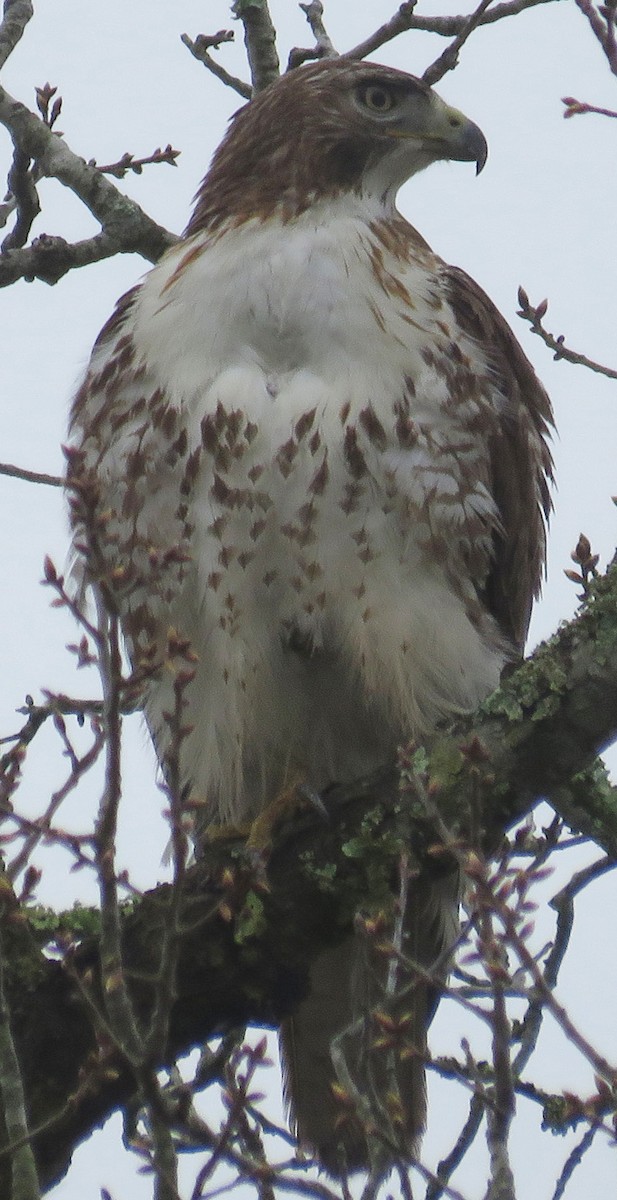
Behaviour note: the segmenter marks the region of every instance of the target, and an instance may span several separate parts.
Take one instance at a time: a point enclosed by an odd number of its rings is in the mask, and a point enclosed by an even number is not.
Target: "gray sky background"
[[[600,105],[617,108],[615,84],[585,21],[571,0],[563,0],[475,33],[455,70],[436,89],[482,127],[490,145],[488,165],[477,180],[468,164],[440,164],[402,188],[398,205],[439,254],[473,274],[507,317],[553,398],[559,432],[554,445],[557,480],[547,583],[534,615],[530,645],[551,632],[576,609],[576,589],[562,574],[581,529],[605,565],[615,547],[617,416],[615,384],[580,368],[553,362],[550,354],[515,315],[517,286],[522,283],[534,304],[548,295],[547,327],[593,358],[615,366],[615,197],[617,193],[617,122],[591,115],[563,121],[561,98],[567,94]],[[157,220],[179,233],[188,219],[191,200],[229,116],[242,102],[205,72],[179,41],[181,33],[211,32],[232,26],[225,2],[143,0],[59,0],[42,4],[4,73],[4,87],[30,105],[35,84],[55,83],[65,102],[59,125],[73,150],[100,163],[116,161],[127,149],[140,157],[169,142],[182,151],[177,168],[151,166],[119,183]],[[0,380],[1,459],[34,469],[60,472],[69,400],[95,337],[118,296],[144,273],[146,263],[127,255],[68,275],[53,290],[41,283],[20,283],[0,296],[4,366]],[[43,687],[86,695],[94,684],[82,672],[78,677],[64,645],[76,635],[69,618],[49,608],[50,595],[39,583],[45,553],[64,566],[68,540],[63,502],[57,492],[0,477],[3,519],[0,531],[4,581],[0,601],[4,638],[0,730],[10,734],[21,722],[14,712],[29,692],[37,699]],[[599,948],[614,943],[615,882],[610,876],[580,901],[579,928],[562,987],[574,1018],[609,1058],[617,1059],[617,1033],[614,1020],[617,967]],[[163,875],[160,859],[166,838],[152,754],[137,717],[127,722],[126,805],[121,828],[121,853],[137,884],[148,887]],[[97,1197],[103,1184],[116,1200],[150,1198],[152,1184],[126,1162],[109,1130],[78,1156],[72,1174],[54,1191],[54,1200]],[[538,1113],[522,1117],[517,1166],[521,1197],[550,1195],[549,1184],[573,1140],[536,1136]],[[378,0],[361,5],[331,0],[326,9],[328,29],[338,50],[348,49],[394,13],[397,5]],[[78,239],[97,231],[87,211],[55,180],[40,186],[44,209],[33,230]],[[22,802],[34,814],[63,776],[64,766],[51,730],[41,733],[28,759]],[[94,880],[69,873],[70,863],[60,851],[49,851],[39,899],[55,906],[96,900]],[[544,1085],[594,1091],[592,1077],[548,1030],[543,1052]],[[380,50],[377,60],[420,74],[446,43],[412,32]],[[311,44],[303,15],[291,0],[272,0],[283,62],[291,46]],[[435,1161],[455,1134],[449,1091],[436,1091],[426,1159]],[[614,1179],[614,1161],[600,1149],[576,1177],[568,1198],[600,1193],[608,1170]],[[97,794],[94,780],[64,810],[63,825],[83,829]],[[483,1196],[485,1174],[476,1155],[455,1182],[471,1200]],[[458,1049],[461,1032],[445,1005],[434,1027],[439,1046]],[[239,44],[221,51],[221,62],[246,78],[239,27],[235,26]],[[425,13],[446,13],[446,7],[427,1]],[[3,134],[0,147],[8,167],[10,144]]]

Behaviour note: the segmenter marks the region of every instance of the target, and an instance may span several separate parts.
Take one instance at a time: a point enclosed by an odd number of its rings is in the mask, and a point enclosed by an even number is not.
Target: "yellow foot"
[[[283,821],[291,819],[301,809],[312,808],[326,819],[328,814],[318,793],[305,782],[302,776],[298,776],[287,783],[276,796],[253,820],[238,824],[232,823],[219,825],[212,823],[205,828],[202,837],[203,842],[211,842],[224,840],[243,839],[250,849],[261,851],[271,844],[276,827]]]
[[[239,839],[248,839],[250,835],[252,827],[252,822],[245,822],[247,823],[237,824],[232,823],[219,825],[212,823],[206,826],[201,836],[201,840],[205,842],[210,842]]]
[[[274,799],[253,821],[247,840],[247,845],[251,848],[261,850],[270,845],[275,829],[282,821],[293,817],[297,811],[309,807],[317,809],[323,817],[327,817],[327,812],[317,792],[306,784],[302,777],[298,777],[283,788]]]

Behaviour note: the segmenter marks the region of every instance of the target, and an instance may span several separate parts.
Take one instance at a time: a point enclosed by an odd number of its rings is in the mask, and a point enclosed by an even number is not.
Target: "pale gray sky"
[[[486,170],[477,180],[469,164],[440,164],[402,188],[398,205],[440,255],[474,275],[507,317],[553,398],[559,432],[554,447],[558,485],[550,539],[549,578],[532,624],[532,642],[547,635],[576,609],[576,590],[562,575],[581,528],[604,563],[613,554],[617,524],[610,494],[616,493],[617,399],[614,382],[558,362],[515,316],[517,286],[523,283],[533,303],[549,296],[547,326],[593,358],[615,365],[614,255],[617,122],[591,115],[564,122],[560,97],[567,95],[616,108],[615,84],[581,14],[571,3],[544,7],[476,33],[463,51],[460,67],[436,89],[483,128],[491,150]],[[35,18],[4,72],[3,85],[25,103],[33,104],[33,87],[50,79],[65,99],[59,124],[73,150],[100,163],[117,160],[126,149],[141,157],[170,142],[182,152],[177,168],[153,167],[120,183],[156,219],[179,233],[186,222],[193,194],[239,98],[226,91],[186,52],[179,34],[217,31],[232,24],[225,2],[147,0],[57,0],[39,4]],[[1,459],[36,469],[60,472],[69,399],[97,333],[117,298],[147,267],[133,255],[74,272],[52,289],[41,283],[21,283],[2,294],[3,370],[0,386]],[[4,518],[0,532],[5,582],[0,599],[5,637],[0,715],[3,733],[17,728],[16,707],[43,687],[76,692],[89,689],[63,648],[76,632],[67,617],[49,609],[50,594],[38,585],[44,553],[63,566],[68,542],[63,503],[56,492],[0,478]],[[563,992],[586,1034],[601,1036],[604,1054],[617,1058],[615,1019],[616,963],[598,960],[602,923],[610,946],[616,883],[608,877],[582,905],[579,931]],[[124,784],[131,803],[123,815],[121,851],[140,886],[161,878],[160,856],[166,840],[151,751],[136,717],[130,724]],[[77,1157],[74,1170],[54,1194],[54,1200],[96,1197],[104,1184],[116,1200],[150,1198],[152,1184],[136,1173],[107,1132]],[[548,1183],[572,1140],[537,1136],[536,1110],[522,1117],[517,1165],[521,1197],[550,1195]],[[397,5],[378,0],[362,5],[330,0],[326,11],[329,31],[338,49],[346,49],[392,15]],[[41,187],[44,210],[34,229],[77,239],[95,232],[95,222],[63,187],[52,180]],[[49,788],[61,782],[63,767],[51,732],[42,733],[33,749],[24,784],[24,801],[34,812]],[[95,899],[94,880],[69,874],[66,857],[54,850],[39,894],[44,902],[60,905]],[[444,44],[423,34],[409,34],[379,51],[379,60],[420,74]],[[592,1071],[582,1072],[547,1030],[543,1061],[549,1083],[593,1091]],[[291,0],[272,0],[283,62],[291,46],[310,42],[303,15]],[[435,1160],[453,1136],[449,1092],[436,1095],[426,1157]],[[568,1197],[576,1199],[600,1188],[613,1163],[600,1150],[576,1178]],[[483,1195],[483,1168],[474,1157],[456,1182],[471,1200]],[[455,1050],[461,1038],[444,1006],[434,1032]],[[92,793],[72,799],[63,821],[81,827]],[[225,48],[220,59],[233,71],[246,76],[238,25],[239,46]],[[449,10],[431,1],[424,9],[432,14]],[[8,166],[10,144],[3,136],[2,150]]]

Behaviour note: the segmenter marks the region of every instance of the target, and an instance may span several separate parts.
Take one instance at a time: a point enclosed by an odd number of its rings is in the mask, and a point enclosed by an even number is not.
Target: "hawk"
[[[72,410],[69,476],[77,487],[73,519],[84,581],[103,585],[121,620],[132,662],[164,658],[169,628],[193,648],[195,665],[180,763],[181,784],[217,824],[254,818],[291,782],[301,779],[318,792],[334,781],[354,780],[390,760],[409,736],[427,738],[443,720],[472,709],[498,684],[503,666],[521,653],[544,562],[550,459],[545,440],[552,416],[548,398],[509,328],[485,294],[463,271],[444,263],[394,207],[401,183],[439,159],[485,163],[487,147],[480,129],[417,78],[377,64],[341,59],[303,66],[276,81],[236,114],[196,198],[196,207],[182,240],[122,299],[98,339]],[[281,1032],[288,1098],[299,1137],[332,1173],[364,1167],[369,1155],[362,1121],[340,1121],[332,1086],[331,1040],[371,1001],[353,935],[341,947],[324,951],[311,970],[311,991]],[[405,951],[429,966],[456,934],[458,884],[449,877],[410,885]],[[421,1056],[435,998],[416,989],[413,1037],[419,1054],[403,1057],[397,1073],[405,1113],[401,1152],[413,1150],[426,1117]],[[145,713],[163,771],[170,751],[173,674],[162,668],[146,686]],[[362,1033],[347,1040],[350,1072],[362,1094],[389,1083]]]

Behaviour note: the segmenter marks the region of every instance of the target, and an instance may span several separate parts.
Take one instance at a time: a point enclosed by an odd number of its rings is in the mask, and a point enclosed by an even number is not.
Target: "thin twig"
[[[362,59],[408,30],[422,30],[446,37],[455,37],[460,34],[468,20],[468,16],[436,17],[414,16],[415,0],[402,4],[393,18],[382,26],[366,39],[344,54],[343,57]],[[478,24],[482,26],[513,16],[540,4],[556,2],[553,0],[507,0],[484,14]]]
[[[9,1142],[17,1144],[12,1153],[12,1185],[11,1194],[14,1200],[40,1200],[40,1191],[35,1160],[31,1142],[28,1135],[27,1108],[20,1066],[10,1025],[10,1015],[4,987],[5,969],[5,956],[4,947],[0,940],[0,1071],[3,1117]],[[0,916],[5,919],[6,913],[2,910]]]
[[[597,106],[584,102],[579,101],[573,97],[565,97],[561,100],[565,107],[564,118],[567,119],[576,115],[590,113],[606,116],[612,118],[617,118],[617,111]]]
[[[462,28],[453,41],[446,49],[424,72],[422,78],[429,86],[433,86],[449,71],[454,69],[458,65],[460,50],[476,27],[481,23],[481,18],[493,0],[481,0],[474,12],[469,17]]]
[[[457,1141],[448,1155],[439,1163],[435,1180],[431,1181],[426,1192],[425,1200],[439,1200],[444,1194],[444,1187],[449,1180],[453,1172],[464,1158],[474,1141],[480,1128],[486,1109],[485,1099],[482,1095],[475,1093],[471,1097],[468,1115]]]
[[[174,873],[161,941],[157,980],[148,1029],[144,1037],[144,1054],[148,1059],[156,1057],[159,1046],[167,1043],[171,1010],[176,996],[177,972],[182,932],[180,918],[188,851],[188,840],[182,824],[184,813],[182,780],[180,763],[182,742],[186,736],[186,692],[195,675],[193,671],[179,669],[174,680],[174,711],[167,716],[170,733],[170,750],[166,756],[166,790],[170,805],[171,838]]]
[[[0,463],[0,475],[4,475],[22,480],[27,482],[43,484],[54,487],[64,487],[64,481],[63,477],[42,472],[37,472],[6,463]]]
[[[617,53],[611,20],[602,17],[600,13],[589,0],[574,0],[580,10],[586,17],[593,32],[603,49],[612,73],[617,75]]]
[[[250,85],[226,71],[209,53],[209,48],[213,45],[212,40],[205,35],[199,35],[194,41],[186,34],[181,34],[181,40],[196,60],[200,62],[225,85],[229,87],[245,99],[250,100],[252,95],[252,89]]]
[[[101,964],[107,1012],[115,1044],[133,1065],[138,1066],[142,1059],[142,1043],[123,968],[121,941],[121,920],[117,878],[115,866],[118,811],[121,797],[121,723],[120,702],[121,658],[118,617],[108,612],[98,591],[96,596],[99,626],[98,645],[101,679],[104,701],[102,722],[106,741],[105,783],[95,826],[95,846],[101,906]]]
[[[103,174],[109,174],[116,178],[123,178],[129,171],[140,175],[144,166],[164,164],[176,166],[176,160],[181,152],[168,144],[163,151],[159,146],[149,157],[137,158],[127,152],[116,163],[101,165],[97,164],[95,160],[90,160],[90,165],[95,166]]]
[[[514,916],[508,908],[503,906],[500,915],[504,925],[504,932],[508,942],[515,951],[524,969],[530,974],[534,986],[541,994],[542,999],[570,1043],[576,1047],[592,1066],[597,1075],[611,1087],[617,1087],[617,1069],[589,1043],[574,1024],[566,1010],[557,1000],[538,965],[519,935],[515,925]]]
[[[95,729],[92,744],[86,752],[72,764],[71,770],[63,785],[52,794],[45,812],[36,821],[28,821],[16,814],[8,813],[5,819],[13,820],[27,833],[20,851],[7,867],[7,876],[13,881],[28,864],[35,848],[41,840],[49,837],[52,831],[52,819],[66,798],[75,788],[81,779],[98,759],[104,747],[104,738],[100,729]],[[58,841],[63,840],[58,831],[56,835]]]
[[[495,907],[490,885],[484,890],[479,880],[478,889],[482,906],[479,924],[479,941],[484,965],[490,980],[493,1000],[491,1021],[493,1062],[493,1104],[486,1107],[487,1127],[486,1139],[489,1152],[491,1174],[486,1200],[514,1200],[514,1181],[509,1156],[508,1139],[515,1108],[512,1069],[510,1054],[511,1028],[506,1009],[504,987],[507,977],[504,953],[494,931]]]
[[[337,57],[338,54],[327,32],[323,19],[323,6],[320,0],[311,0],[311,3],[301,3],[299,6],[306,15],[307,21],[315,38],[315,45],[311,48],[294,47],[289,53],[287,69],[293,69],[309,60],[320,60],[324,58]]]
[[[591,1146],[598,1130],[594,1125],[586,1131],[581,1140],[573,1149],[569,1155],[565,1163],[553,1194],[552,1200],[560,1200],[564,1193],[568,1183],[572,1176],[574,1171],[581,1161],[584,1155]]]
[[[569,945],[574,921],[574,897],[588,884],[617,866],[611,858],[606,857],[594,863],[575,874],[569,882],[550,902],[551,907],[557,911],[557,927],[552,947],[544,965],[543,977],[546,987],[552,990],[556,986],[560,969]],[[522,1024],[520,1047],[513,1064],[514,1073],[517,1078],[526,1066],[536,1046],[542,1022],[545,1004],[542,996],[535,992],[531,996]]]
[[[520,308],[516,315],[529,322],[532,332],[540,337],[548,348],[554,351],[554,360],[558,361],[562,359],[574,364],[583,366],[593,371],[612,379],[617,379],[617,370],[610,368],[566,347],[563,334],[556,337],[544,328],[542,320],[548,308],[548,301],[544,300],[537,306],[531,305],[527,294],[521,286],[518,292]]]

